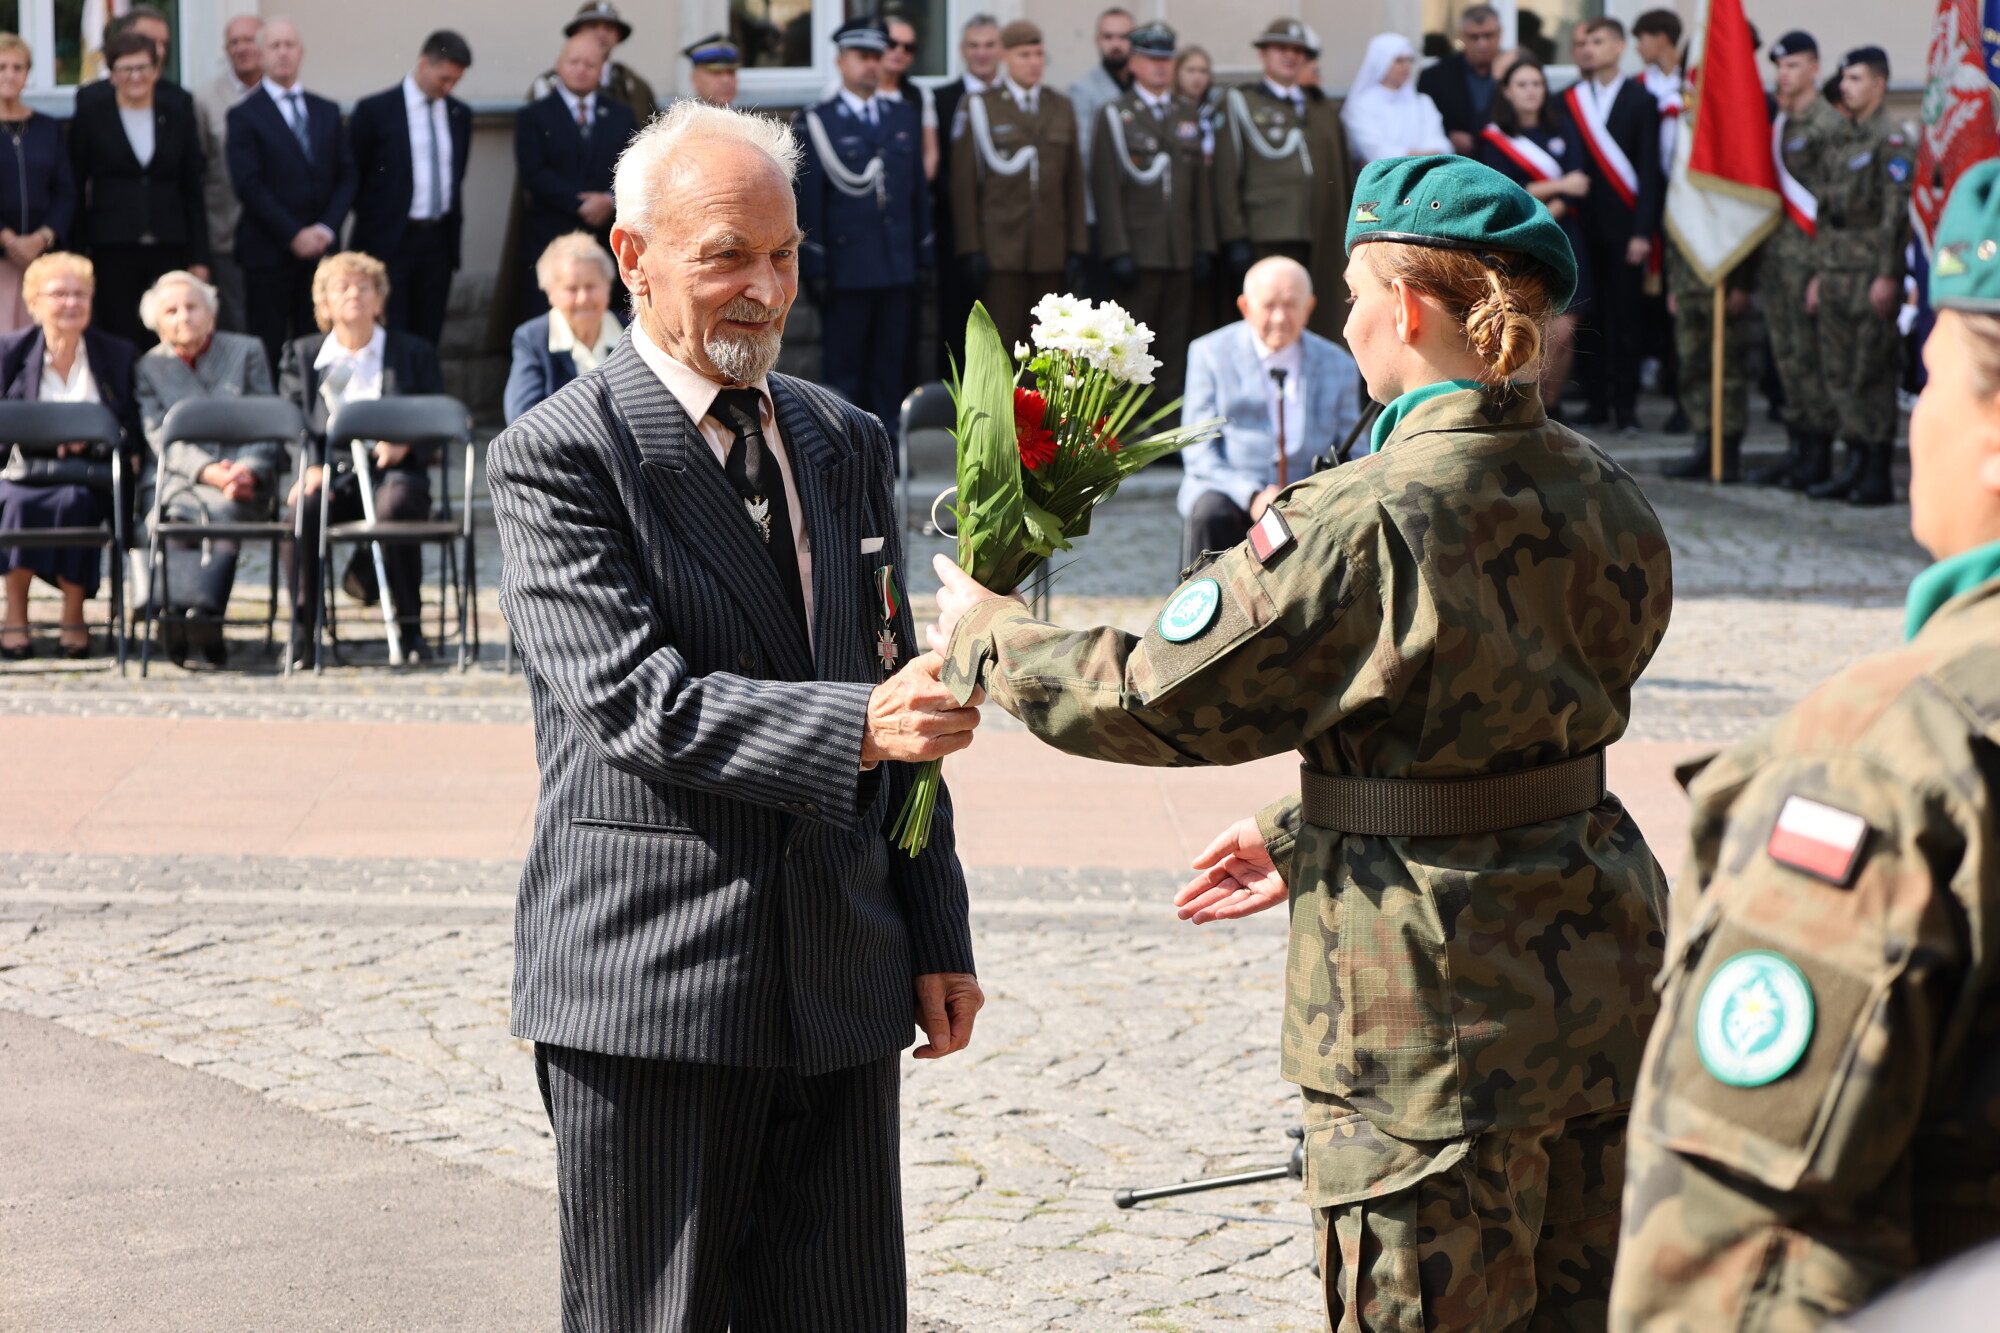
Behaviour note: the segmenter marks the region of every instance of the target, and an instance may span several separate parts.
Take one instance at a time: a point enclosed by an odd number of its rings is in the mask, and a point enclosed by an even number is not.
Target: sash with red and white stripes
[[[1782,110],[1775,116],[1772,132],[1772,150],[1779,184],[1787,216],[1809,238],[1816,237],[1817,198],[1789,172],[1784,159],[1784,138],[1787,116]]]
[[[1604,119],[1594,112],[1595,103],[1582,97],[1580,83],[1566,90],[1564,97],[1585,145],[1599,169],[1628,209],[1636,209],[1639,183],[1636,168],[1610,133]],[[1611,97],[1602,99],[1608,105],[1615,100],[1615,91]]]
[[[1524,136],[1508,136],[1494,124],[1488,124],[1481,133],[1486,142],[1524,171],[1533,181],[1552,182],[1558,180],[1563,173],[1558,162],[1539,145]]]

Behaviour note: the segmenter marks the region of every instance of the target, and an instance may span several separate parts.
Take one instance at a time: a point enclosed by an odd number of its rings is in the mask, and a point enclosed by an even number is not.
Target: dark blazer
[[[912,860],[887,835],[917,769],[897,763],[856,771],[868,696],[883,677],[873,644],[883,624],[874,583],[877,568],[902,563],[891,444],[879,421],[822,390],[781,374],[769,378],[812,544],[815,617],[810,650],[740,500],[698,429],[638,354],[630,330],[613,355],[500,434],[489,449],[489,479],[503,554],[502,601],[530,682],[542,782],[534,835],[518,893],[513,1031],[519,1037],[619,1055],[819,1072],[855,1065],[910,1045],[913,976],[973,969],[965,887],[955,855],[949,801],[941,798],[928,849]],[[907,601],[893,619],[904,656],[917,650]]]
[[[941,256],[956,255],[952,233],[951,189],[952,131],[965,96],[965,85],[962,77],[936,87],[933,94],[940,148],[937,173],[930,183],[935,254]],[[941,269],[950,269],[952,265],[942,265]]]
[[[11,135],[0,134],[0,225],[25,235],[47,224],[56,234],[58,247],[68,243],[76,215],[77,191],[59,121],[45,113],[31,113],[25,124],[18,149]]]
[[[1491,116],[1478,113],[1467,81],[1468,67],[1463,52],[1455,52],[1439,60],[1418,76],[1418,92],[1429,96],[1438,108],[1447,132],[1461,132],[1477,136]]]
[[[1621,245],[1635,237],[1653,238],[1660,228],[1666,184],[1660,160],[1659,103],[1637,78],[1627,78],[1614,101],[1606,121],[1610,132],[1633,165],[1638,178],[1635,208],[1629,208],[1585,148],[1592,188],[1580,211],[1583,233],[1604,244]],[[1571,120],[1566,104],[1561,110]]]
[[[83,334],[83,346],[102,402],[120,422],[125,453],[136,456],[145,446],[134,382],[137,349],[128,340],[88,327]],[[39,392],[45,342],[41,327],[34,325],[0,336],[0,399],[35,401]]]
[[[337,237],[354,200],[357,182],[348,140],[336,103],[308,92],[304,97],[314,153],[309,161],[280,109],[261,85],[227,112],[227,150],[230,177],[243,206],[236,237],[235,259],[245,269],[285,267],[294,257],[289,245],[299,231],[316,222],[329,228]]]
[[[558,91],[523,109],[516,120],[516,156],[521,186],[528,199],[523,219],[523,258],[532,265],[551,239],[584,226],[576,211],[579,192],[610,191],[616,159],[638,126],[630,109],[599,92],[588,139],[583,135]],[[599,229],[600,240],[608,234],[608,227]]]
[[[297,404],[304,415],[315,447],[324,447],[330,417],[314,363],[329,333],[316,333],[291,340],[283,348],[277,393]],[[383,353],[382,397],[437,394],[445,392],[435,347],[425,340],[404,332],[389,329]],[[435,452],[414,450],[397,468],[420,472],[428,467]]]
[[[399,84],[357,103],[347,125],[358,186],[354,207],[355,222],[349,245],[386,262],[400,244],[409,216],[416,183],[403,85]],[[451,267],[459,267],[463,211],[463,187],[472,136],[472,112],[468,104],[455,98],[446,98],[446,115],[451,145],[451,209],[441,221],[447,233]]]
[[[192,98],[177,88],[174,95],[161,95],[157,85],[152,114],[156,147],[150,162],[141,166],[127,137],[115,96],[79,97],[69,131],[70,163],[83,200],[74,242],[80,246],[137,244],[149,238],[163,245],[186,246],[189,264],[210,263],[210,243],[203,190],[205,160]]]
[[[835,290],[862,290],[911,285],[917,281],[917,269],[934,264],[928,183],[923,174],[921,113],[915,100],[880,104],[879,121],[873,125],[857,117],[838,96],[796,114],[793,131],[804,152],[795,182],[800,228],[806,233],[800,256],[801,279],[827,278]],[[817,144],[808,127],[808,116],[816,116],[843,170],[862,173],[878,155],[884,162],[884,193],[857,198],[842,191],[822,162]]]
[[[518,326],[512,335],[510,369],[503,396],[504,420],[511,425],[576,377],[575,363],[569,352],[552,352],[549,347],[550,317],[545,313]]]

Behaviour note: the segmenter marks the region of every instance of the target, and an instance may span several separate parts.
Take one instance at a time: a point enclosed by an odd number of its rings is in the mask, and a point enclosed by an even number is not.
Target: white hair
[[[214,315],[218,310],[218,289],[187,270],[174,270],[161,275],[141,297],[139,305],[139,317],[144,327],[153,332],[158,332],[157,322],[160,304],[165,300],[168,289],[177,286],[186,286]]]
[[[1297,284],[1304,296],[1313,295],[1313,284],[1309,270],[1296,260],[1284,255],[1272,255],[1253,264],[1245,273],[1243,291],[1248,294],[1253,286],[1261,283],[1268,285],[1284,281]]]
[[[545,292],[558,279],[557,266],[570,262],[593,263],[599,268],[608,284],[615,283],[617,273],[615,261],[591,233],[578,230],[559,236],[548,245],[537,260],[535,268],[537,284]]]
[[[617,162],[613,189],[617,204],[617,226],[650,239],[660,205],[673,194],[674,186],[684,177],[701,170],[689,149],[701,142],[731,142],[747,146],[762,154],[789,184],[795,179],[802,154],[799,145],[786,124],[771,118],[685,99],[654,119],[630,140]]]

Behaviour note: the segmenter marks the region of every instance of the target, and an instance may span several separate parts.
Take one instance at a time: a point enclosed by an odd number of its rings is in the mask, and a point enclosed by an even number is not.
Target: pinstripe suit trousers
[[[536,1046],[537,1075],[558,1148],[563,1333],[904,1333],[907,1316],[898,1148],[900,1052],[828,1074],[627,1057],[541,1043]]]

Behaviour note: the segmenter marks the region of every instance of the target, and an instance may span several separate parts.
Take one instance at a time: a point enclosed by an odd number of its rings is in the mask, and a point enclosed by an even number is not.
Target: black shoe
[[[1794,431],[1789,437],[1785,454],[1779,461],[1747,473],[1747,480],[1752,484],[1762,486],[1786,486],[1797,469],[1802,455],[1802,441],[1800,435]]]
[[[404,621],[400,627],[400,636],[406,663],[430,663],[436,660],[435,653],[416,624]]]
[[[1691,429],[1691,424],[1685,410],[1677,403],[1673,412],[1663,426],[1662,431],[1669,434],[1685,433]]]
[[[1841,472],[1830,479],[1807,489],[1807,495],[1814,499],[1846,499],[1860,480],[1864,461],[1864,447],[1850,442],[1846,445],[1846,454]]]
[[[175,609],[164,613],[159,620],[159,636],[162,649],[176,667],[185,667],[189,648],[187,625],[182,610]]]
[[[27,627],[0,630],[0,658],[10,661],[22,661],[34,658],[35,652],[31,632]],[[19,635],[21,642],[13,644],[4,643],[4,636]]]
[[[294,634],[289,641],[286,659],[293,670],[310,670],[314,664],[314,643],[310,634]]]
[[[367,548],[357,548],[343,575],[342,590],[364,606],[371,607],[378,604],[380,594],[376,584],[372,561],[362,554]]]
[[[192,611],[186,626],[186,636],[189,647],[198,650],[210,665],[219,667],[226,665],[228,654],[227,646],[220,623],[214,619],[200,618],[214,613]]]
[[[1700,480],[1708,478],[1711,469],[1710,450],[1707,439],[1699,439],[1695,443],[1690,453],[1683,457],[1664,464],[1660,473],[1667,478],[1686,480]]]
[[[1858,480],[1846,499],[1852,506],[1875,507],[1893,504],[1896,498],[1891,469],[1894,449],[1893,443],[1864,445],[1862,466]]]
[[[1830,473],[1832,440],[1828,436],[1808,431],[1800,436],[1799,459],[1791,475],[1784,483],[1788,489],[1803,492],[1826,481]]]
[[[1661,468],[1663,475],[1679,479],[1699,480],[1709,478],[1712,473],[1711,448],[1704,437],[1689,456]],[[1722,442],[1722,474],[1720,479],[1723,484],[1735,484],[1741,480],[1741,435],[1725,436]]]

